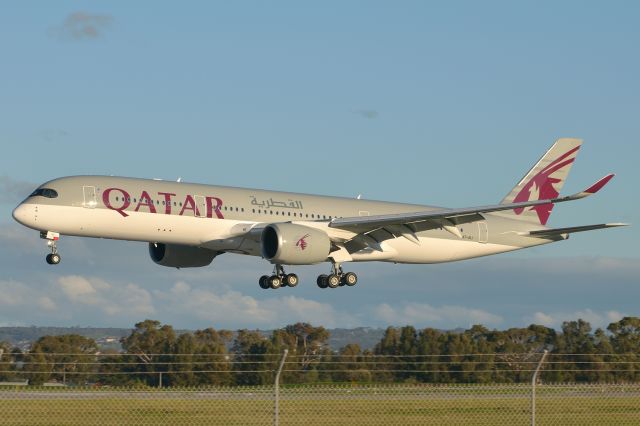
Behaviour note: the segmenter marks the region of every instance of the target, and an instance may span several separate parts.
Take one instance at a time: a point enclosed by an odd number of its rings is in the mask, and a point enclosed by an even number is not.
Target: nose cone
[[[33,219],[33,209],[28,206],[24,204],[19,204],[13,211],[12,215],[15,220],[21,224],[26,226],[30,226]]]

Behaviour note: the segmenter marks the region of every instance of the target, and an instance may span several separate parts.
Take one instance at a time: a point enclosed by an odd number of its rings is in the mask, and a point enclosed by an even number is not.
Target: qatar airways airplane
[[[552,228],[546,226],[555,204],[584,198],[596,193],[615,176],[610,174],[582,192],[561,198],[559,194],[582,144],[582,140],[565,138],[558,140],[499,204],[467,208],[448,208],[262,190],[110,176],[77,176],[55,179],[41,185],[13,211],[13,217],[21,224],[39,231],[51,250],[46,259],[49,264],[58,264],[61,260],[57,246],[60,235],[92,237],[148,242],[150,256],[156,264],[175,268],[208,266],[221,253],[234,253],[262,257],[274,265],[273,273],[259,278],[261,288],[295,287],[298,283],[298,275],[285,273],[284,265],[307,265],[330,261],[331,273],[317,277],[317,285],[322,288],[355,285],[358,279],[354,272],[343,272],[342,264],[348,262],[378,261],[421,264],[456,261],[511,251],[568,239],[572,233],[626,225],[618,223]]]

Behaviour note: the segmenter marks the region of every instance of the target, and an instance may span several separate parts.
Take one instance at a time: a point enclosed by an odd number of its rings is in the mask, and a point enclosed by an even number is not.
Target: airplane
[[[285,272],[284,266],[331,263],[330,273],[318,276],[316,283],[321,289],[355,285],[359,279],[355,273],[344,271],[342,265],[348,262],[378,261],[405,264],[427,264],[462,260],[517,250],[565,240],[574,233],[628,225],[617,223],[551,228],[546,226],[555,205],[588,197],[602,189],[615,175],[609,174],[582,192],[563,197],[559,195],[582,144],[581,139],[563,138],[557,140],[525,176],[499,204],[466,208],[447,208],[348,198],[198,184],[151,179],[105,176],[75,176],[58,178],[42,184],[12,211],[14,219],[24,226],[40,231],[41,238],[46,239],[50,252],[46,257],[47,263],[54,265],[62,261],[57,247],[60,235],[78,236],[147,242],[151,259],[158,265],[179,268],[208,266],[221,253],[234,253],[262,257],[274,265],[273,274],[260,276],[259,285],[264,289],[296,286],[299,281],[297,274]]]

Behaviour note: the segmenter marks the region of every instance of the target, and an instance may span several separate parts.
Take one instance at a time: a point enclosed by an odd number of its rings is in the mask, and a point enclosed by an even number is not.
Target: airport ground
[[[0,390],[0,412],[4,425],[118,425],[122,424],[141,425],[172,424],[266,425],[274,422],[274,400],[273,387],[254,387],[162,389],[79,389],[69,388],[51,389],[26,387]],[[279,415],[280,425],[314,424],[385,425],[500,425],[531,424],[531,388],[525,385],[486,385],[465,386],[385,385],[349,386],[324,385],[286,387],[281,390]],[[590,425],[614,424],[619,425],[635,425],[640,423],[640,385],[542,385],[537,388],[536,409],[537,424]]]

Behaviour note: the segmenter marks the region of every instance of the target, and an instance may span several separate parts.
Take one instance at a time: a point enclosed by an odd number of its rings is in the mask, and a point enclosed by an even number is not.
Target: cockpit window
[[[58,197],[58,193],[54,190],[49,188],[37,188],[30,196],[30,197],[37,196],[42,196],[48,198],[56,198]]]

